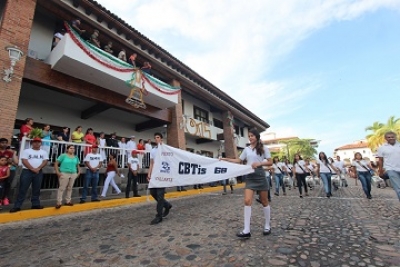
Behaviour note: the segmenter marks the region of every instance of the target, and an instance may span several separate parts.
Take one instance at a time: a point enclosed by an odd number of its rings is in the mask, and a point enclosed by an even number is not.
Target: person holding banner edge
[[[157,224],[161,222],[162,222],[162,218],[167,216],[172,206],[166,199],[165,201],[165,188],[150,188],[150,193],[153,198],[157,201],[157,213],[156,217],[152,220],[150,224],[153,225]],[[150,153],[150,164],[147,178],[148,182],[150,182],[151,176],[153,169],[155,157],[156,157],[157,153],[158,146],[163,144],[162,143],[163,137],[161,133],[155,133],[154,136],[155,141],[158,145],[152,149]],[[163,212],[164,207],[165,211]]]
[[[268,235],[271,233],[270,220],[270,208],[268,200],[268,192],[269,186],[263,166],[272,166],[271,154],[268,148],[264,145],[262,143],[260,139],[260,133],[254,128],[249,130],[248,134],[250,145],[244,149],[239,158],[234,159],[226,158],[220,158],[220,160],[236,163],[242,163],[245,161],[254,169],[253,173],[247,175],[245,180],[244,203],[244,229],[236,235],[237,237],[244,238],[250,238],[251,236],[250,230],[251,214],[252,210],[251,209],[252,201],[254,196],[254,192],[259,191],[260,199],[262,204],[265,217],[265,223],[263,233],[263,235]]]

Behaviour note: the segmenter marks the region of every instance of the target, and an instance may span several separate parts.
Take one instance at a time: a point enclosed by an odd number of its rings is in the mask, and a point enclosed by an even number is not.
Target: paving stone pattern
[[[60,266],[144,266],[148,267],[165,266],[199,266],[215,267],[270,266],[310,266],[314,267],[331,266],[351,267],[356,266],[400,266],[400,204],[392,189],[373,189],[373,199],[369,200],[364,197],[361,187],[352,186],[335,192],[333,197],[328,200],[320,187],[310,192],[310,197],[299,198],[297,189],[288,191],[288,196],[272,197],[272,235],[262,236],[263,216],[261,205],[254,201],[251,231],[252,237],[246,240],[240,240],[234,235],[242,229],[243,215],[243,190],[237,190],[232,194],[222,196],[219,192],[170,200],[173,206],[168,217],[158,225],[148,225],[155,215],[155,201],[135,205],[80,213],[75,214],[0,225],[1,248],[0,255],[0,267],[31,266],[51,267]]]

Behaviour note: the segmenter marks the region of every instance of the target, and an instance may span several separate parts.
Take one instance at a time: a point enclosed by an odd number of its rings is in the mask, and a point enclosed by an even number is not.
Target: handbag
[[[234,178],[229,178],[229,185],[235,186],[236,184],[237,186],[237,181],[236,177],[232,177]]]
[[[357,162],[357,163],[369,172],[371,176],[374,176],[375,173],[374,170],[368,168],[362,164],[358,161]]]

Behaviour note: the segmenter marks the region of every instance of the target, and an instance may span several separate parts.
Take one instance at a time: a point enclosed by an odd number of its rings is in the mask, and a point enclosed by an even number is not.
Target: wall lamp
[[[11,64],[10,68],[4,70],[5,77],[4,75],[3,80],[8,83],[9,82],[11,82],[13,73],[14,73],[14,67],[16,63],[16,62],[20,60],[23,54],[23,52],[15,46],[7,46],[5,49],[8,51]]]

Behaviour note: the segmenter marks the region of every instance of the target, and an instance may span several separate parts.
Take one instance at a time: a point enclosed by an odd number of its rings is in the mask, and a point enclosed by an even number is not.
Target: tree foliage
[[[314,159],[317,152],[316,148],[312,145],[312,142],[316,140],[312,139],[290,139],[288,140],[280,141],[280,143],[285,144],[286,148],[282,149],[280,153],[280,157],[285,156],[292,162],[295,154],[298,153],[304,158],[307,158]]]
[[[377,122],[377,121],[372,124],[372,125],[365,128],[366,132],[370,132],[366,137],[368,144],[369,148],[373,151],[376,151],[378,147],[382,145],[385,141],[384,137],[385,133],[391,131],[396,133],[397,134],[397,138],[399,141],[400,133],[400,118],[395,118],[395,116],[390,116],[386,123]]]

